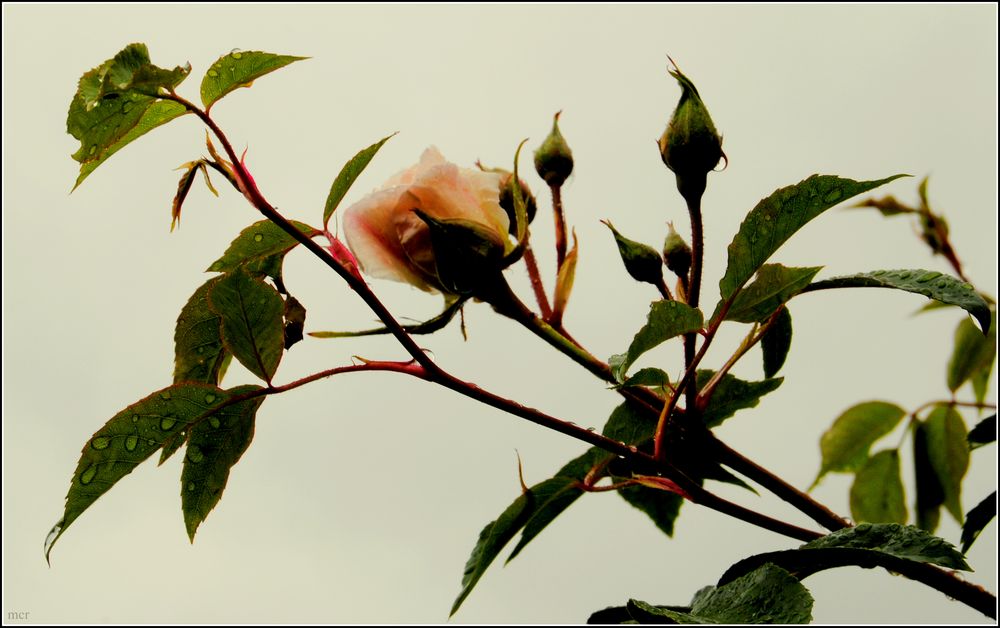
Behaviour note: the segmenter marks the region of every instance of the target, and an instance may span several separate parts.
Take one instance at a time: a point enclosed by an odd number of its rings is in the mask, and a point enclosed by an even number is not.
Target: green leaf
[[[505,562],[510,562],[521,552],[523,548],[557,517],[576,501],[584,492],[580,482],[584,477],[557,476],[530,487],[529,491],[534,497],[530,515],[525,524],[519,541]]]
[[[624,380],[630,366],[644,353],[671,338],[701,329],[704,324],[703,316],[700,311],[680,302],[662,300],[651,303],[646,323],[635,336],[621,363],[615,366],[615,374],[619,381]]]
[[[220,324],[222,318],[209,306],[209,293],[221,278],[215,277],[207,281],[196,290],[182,309],[177,320],[174,336],[175,352],[174,383],[189,381],[218,384],[219,380],[218,376],[225,352],[222,341]]]
[[[79,81],[78,89],[70,105],[67,117],[67,131],[82,144],[72,158],[81,163],[81,171],[74,189],[98,166],[117,150],[152,129],[186,112],[184,106],[174,102],[158,102],[157,97],[177,86],[188,74],[190,67],[177,67],[172,70],[158,68],[150,63],[148,51],[144,44],[130,44],[113,58],[84,74]]]
[[[858,404],[848,409],[839,416],[821,438],[820,445],[822,456],[821,467],[813,486],[828,472],[857,472],[868,460],[869,450],[872,444],[895,429],[906,413],[904,409],[894,404],[881,401],[872,401]]]
[[[969,447],[966,439],[967,431],[962,417],[953,407],[939,406],[933,410],[924,423],[924,428],[927,435],[927,447],[929,461],[941,485],[944,496],[943,504],[959,524],[962,524],[963,513],[961,502],[961,481],[967,471],[969,460]]]
[[[81,164],[79,175],[73,187],[73,191],[95,170],[116,152],[133,141],[152,130],[189,112],[183,105],[172,101],[161,101],[155,102],[145,109],[137,123],[118,139],[108,144],[96,159],[89,160]]]
[[[394,133],[360,151],[344,165],[332,184],[326,201],[323,216],[323,225],[326,227],[332,215],[345,195],[358,177],[364,170],[382,146],[396,134]]]
[[[237,50],[220,58],[210,67],[202,81],[200,92],[202,101],[207,110],[217,101],[234,90],[243,87],[249,87],[258,78],[292,63],[308,57],[280,55],[256,51],[243,52]]]
[[[684,500],[680,495],[640,485],[629,485],[617,490],[618,494],[628,503],[648,516],[657,527],[668,536],[673,536],[674,525]]]
[[[826,289],[866,287],[889,288],[919,294],[938,301],[963,308],[975,317],[985,333],[990,328],[990,312],[988,304],[975,290],[971,285],[951,276],[939,272],[916,269],[904,269],[900,270],[880,270],[824,280],[811,284],[801,291],[803,293]]]
[[[809,623],[812,619],[813,598],[799,580],[780,567],[773,564],[767,564],[724,585],[716,587],[695,598],[690,613],[678,612],[666,607],[650,605],[636,600],[630,600],[628,608],[631,614],[634,608],[646,615],[645,622],[633,615],[640,623],[653,623],[647,618],[656,617],[672,620],[659,623],[708,623],[741,624],[769,623],[780,624]]]
[[[858,471],[850,490],[850,505],[853,518],[857,521],[864,521],[876,523],[894,523],[905,524],[908,517],[900,471],[900,462],[898,449],[882,450],[873,455]]]
[[[727,373],[721,379],[703,412],[703,420],[710,429],[719,425],[726,419],[732,416],[739,410],[756,407],[761,397],[777,389],[783,383],[783,378],[773,378],[755,382],[741,380]],[[696,379],[699,390],[712,378],[715,372],[711,370],[697,370]]]
[[[643,368],[639,370],[620,384],[621,387],[638,386],[649,386],[662,388],[669,385],[669,377],[667,373],[661,369],[649,367],[650,368]]]
[[[270,382],[279,363],[284,349],[283,300],[275,289],[254,278],[241,269],[222,276],[209,292],[209,305],[221,318],[222,337],[225,348],[250,371],[265,381]]]
[[[860,182],[828,175],[814,175],[800,183],[780,189],[758,203],[744,220],[728,249],[728,265],[724,276],[720,281],[721,300],[726,301],[738,291],[782,244],[804,225],[828,209],[848,199],[906,175],[899,175],[876,181],[864,181]]]
[[[903,559],[938,565],[950,569],[971,570],[963,557],[952,544],[915,526],[908,526],[892,523],[862,523],[856,526],[839,530],[821,538],[802,545],[800,549],[843,548],[856,548],[880,552]]]
[[[990,331],[984,336],[968,318],[964,318],[958,325],[955,332],[953,352],[949,361],[947,369],[947,384],[950,391],[954,392],[974,376],[983,371],[988,375],[992,368],[997,350],[997,332],[994,324],[990,326]],[[995,323],[995,312],[991,319]]]
[[[792,321],[788,308],[784,306],[770,327],[765,331],[760,341],[763,357],[763,366],[765,378],[771,378],[779,372],[785,361],[790,348],[792,336]]]
[[[804,268],[786,267],[779,264],[766,264],[758,270],[756,279],[737,294],[724,319],[747,323],[752,323],[765,320],[781,306],[807,286],[822,267],[808,267]],[[718,315],[724,303],[720,302],[713,319]]]
[[[282,256],[300,243],[296,239],[269,220],[261,220],[244,229],[232,242],[223,255],[210,266],[206,271],[230,273],[243,264],[255,262],[249,266],[252,272],[262,272],[268,260],[277,255]],[[310,238],[321,234],[322,232],[301,222],[290,221],[299,231]]]
[[[163,446],[168,439],[187,430],[191,425],[214,414],[213,408],[229,398],[229,393],[211,385],[195,383],[175,384],[158,391],[118,412],[91,437],[83,449],[71,482],[62,519],[55,526],[46,541],[45,553],[47,561],[54,543],[78,517],[117,482]]]
[[[916,525],[929,532],[933,532],[937,528],[940,518],[940,508],[944,501],[944,490],[930,459],[929,446],[929,436],[925,422],[917,420],[912,423],[912,435],[916,496],[915,503]]]
[[[962,546],[962,553],[966,554],[981,532],[996,516],[997,510],[997,492],[995,491],[967,513],[963,527],[961,536]]]
[[[993,363],[987,368],[983,368],[975,372],[971,378],[971,383],[974,393],[976,402],[980,404],[984,403],[989,391],[989,386],[992,380]]]
[[[615,408],[612,412],[602,431],[603,436],[631,445],[637,445],[653,437],[657,422],[655,417],[651,417],[632,402],[626,401]]]
[[[453,616],[478,582],[489,566],[503,548],[525,524],[532,514],[533,494],[529,491],[519,496],[496,520],[487,524],[481,532],[465,567],[462,582],[462,590],[452,606],[449,616]]]
[[[970,430],[967,437],[971,449],[973,449],[997,441],[997,416],[995,412],[994,414],[983,419]]]
[[[181,477],[181,487],[182,507],[186,529],[192,543],[197,529],[219,501],[227,483],[231,467],[235,465],[249,446],[254,434],[255,416],[265,397],[261,396],[227,406],[205,421],[191,427]],[[258,386],[240,386],[226,392],[233,396],[262,389]]]

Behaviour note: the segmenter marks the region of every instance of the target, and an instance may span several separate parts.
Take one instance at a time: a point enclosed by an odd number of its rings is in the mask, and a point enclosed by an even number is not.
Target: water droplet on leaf
[[[202,462],[204,458],[204,454],[200,448],[196,445],[189,445],[187,452],[187,458],[193,463],[198,463]]]
[[[92,439],[91,444],[92,448],[98,450],[102,450],[108,447],[110,443],[111,439],[108,437],[100,436],[102,437],[96,437]]]
[[[165,391],[160,393],[160,398],[164,400],[168,400],[171,398],[171,394],[169,391]]]
[[[134,423],[138,422],[140,417],[136,414],[137,415],[133,415],[132,420],[133,424]]]
[[[916,281],[920,283],[925,283],[941,276],[942,273],[935,271],[930,271],[918,277]]]
[[[212,393],[207,393],[204,398],[206,403],[210,404],[214,402],[217,396]]]
[[[842,197],[842,193],[840,189],[832,189],[824,195],[824,201],[828,203],[832,203],[838,201]]]
[[[218,77],[218,73],[215,69],[211,69],[207,72],[207,76],[215,78]]]
[[[264,238],[264,236],[260,233],[258,233],[254,235],[254,241],[257,242],[261,242]]]
[[[125,447],[127,451],[133,451],[136,449],[138,442],[138,436],[134,435],[129,435],[125,440]]]
[[[81,484],[86,485],[90,483],[94,478],[96,474],[97,470],[97,465],[91,465],[81,473],[80,480]]]
[[[165,431],[169,431],[171,429],[175,426],[177,422],[175,418],[171,417],[163,417],[160,422],[160,428]]]
[[[186,490],[190,492],[194,491],[196,487],[194,482],[189,482],[186,487]]]
[[[232,58],[238,60],[242,58],[242,53],[238,51],[233,51],[231,54]]]

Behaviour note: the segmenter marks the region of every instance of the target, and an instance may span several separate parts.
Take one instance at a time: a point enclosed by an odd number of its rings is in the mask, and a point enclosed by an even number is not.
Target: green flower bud
[[[510,222],[509,233],[516,236],[516,217],[514,203],[513,173],[499,168],[484,169],[489,172],[493,172],[502,175],[498,201],[500,206],[506,213]],[[533,220],[537,210],[536,201],[532,193],[523,180],[519,180],[522,197],[524,201],[529,225]]]
[[[437,276],[443,288],[452,294],[463,295],[473,294],[478,287],[491,283],[492,278],[502,270],[505,244],[496,233],[487,227],[476,222],[463,219],[436,219],[416,208],[414,212],[428,227]]]
[[[675,230],[672,223],[668,223],[669,231],[664,243],[663,252],[663,258],[666,264],[667,268],[679,277],[686,278],[690,270],[692,255],[692,249]]]
[[[707,175],[725,156],[722,150],[722,139],[716,130],[709,113],[694,84],[675,67],[668,72],[678,81],[682,89],[682,95],[664,133],[658,143],[662,159],[666,166],[676,174],[679,191],[686,196],[686,189],[701,196]]]
[[[626,238],[619,233],[608,220],[602,222],[611,229],[617,244],[623,262],[627,271],[631,277],[638,281],[657,285],[662,282],[662,261],[660,255],[656,250],[649,246]]]
[[[562,185],[572,172],[573,168],[572,152],[559,130],[558,121],[561,111],[555,114],[552,131],[534,154],[534,160],[536,171],[549,185],[558,187]]]

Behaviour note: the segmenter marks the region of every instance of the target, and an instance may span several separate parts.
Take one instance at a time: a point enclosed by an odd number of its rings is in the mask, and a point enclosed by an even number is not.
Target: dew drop
[[[46,537],[44,545],[44,550],[47,562],[51,549],[63,528],[64,519],[60,519],[60,521],[55,524]]]
[[[204,398],[205,402],[206,403],[210,404],[214,402],[217,396],[212,393],[207,393]]]
[[[111,441],[109,437],[100,436],[92,439],[91,444],[92,448],[96,450],[102,450],[108,447]]]
[[[160,428],[165,431],[169,431],[176,425],[177,421],[172,417],[163,417],[160,422]]]
[[[194,482],[189,482],[186,486],[186,490],[190,492],[194,491],[196,487]]]
[[[212,428],[218,429],[221,425],[221,422],[217,417],[213,416],[209,418],[209,422]]]
[[[903,280],[909,279],[912,273],[908,271],[903,271],[898,274],[899,278]]]
[[[242,54],[241,52],[237,50],[238,51],[233,51],[231,54],[232,58],[238,60],[242,58]]]
[[[943,274],[936,271],[930,271],[918,277],[916,281],[920,283],[925,283],[937,278]]]
[[[218,73],[215,69],[211,69],[207,72],[208,76],[215,78],[218,77]]]
[[[196,353],[201,354],[204,352],[204,347],[200,347],[200,346],[196,348]]]
[[[155,445],[155,440],[153,439],[148,439],[148,445],[152,446]]]
[[[254,235],[254,241],[257,242],[261,242],[264,238],[262,234],[258,233]]]
[[[133,108],[133,103],[129,101],[125,101],[122,106],[122,112],[126,114]]]
[[[139,421],[139,415],[133,415],[132,420],[133,423],[135,423]]]
[[[92,465],[85,469],[82,473],[80,477],[80,482],[84,485],[88,485],[94,478],[96,474],[97,470],[97,465]]]
[[[193,463],[199,463],[203,461],[204,455],[201,449],[196,445],[189,445],[187,451],[187,458]]]
[[[168,400],[171,398],[171,394],[169,391],[165,391],[160,393],[160,398],[164,400]]]
[[[97,149],[96,143],[95,145],[92,145],[89,149],[89,153],[90,155],[94,155]]]
[[[840,189],[834,188],[825,194],[823,198],[825,202],[830,203],[836,202],[842,197],[842,193]]]
[[[138,442],[138,436],[134,435],[129,435],[125,440],[125,449],[130,452],[135,450],[137,446]]]

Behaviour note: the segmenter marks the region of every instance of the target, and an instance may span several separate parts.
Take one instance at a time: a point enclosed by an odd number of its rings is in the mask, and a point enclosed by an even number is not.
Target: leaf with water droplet
[[[234,90],[243,87],[248,87],[258,78],[297,61],[307,59],[307,57],[288,56],[256,51],[239,51],[222,56],[210,67],[201,84],[201,99],[207,110],[217,101]]]
[[[281,359],[284,349],[283,300],[275,289],[241,269],[237,269],[219,279],[209,292],[209,305],[221,318],[222,341],[226,349],[250,371],[265,381],[270,382]]]
[[[942,274],[926,281],[919,281],[924,277],[930,276],[934,271],[915,269],[903,269],[868,272],[828,279],[811,284],[801,291],[802,294],[819,290],[839,288],[863,288],[867,287],[888,288],[919,294],[943,303],[963,308],[976,318],[984,334],[989,330],[991,313],[988,305],[972,286],[957,278]]]
[[[324,207],[323,220],[324,228],[328,225],[330,218],[350,188],[385,143],[395,135],[394,133],[360,151],[344,165],[332,184]]]
[[[822,267],[786,267],[779,264],[765,264],[757,272],[756,279],[737,294],[725,315],[725,320],[730,320],[747,323],[752,323],[765,320],[781,306],[807,286]],[[724,304],[720,301],[712,318],[718,317]]]
[[[719,282],[722,301],[727,301],[742,287],[779,247],[804,225],[838,203],[906,175],[897,175],[877,181],[858,181],[827,175],[814,175],[800,183],[780,189],[758,203],[756,207],[748,213],[728,249],[728,265],[724,276]]]
[[[187,533],[192,543],[199,526],[220,500],[231,470],[249,446],[253,438],[256,413],[265,398],[260,396],[224,408],[211,417],[215,422],[201,422],[191,428],[181,476],[182,494],[182,509]],[[227,394],[234,396],[261,389],[259,386],[241,386],[228,390]]]
[[[177,86],[191,69],[186,66],[167,70],[151,64],[145,44],[130,44],[113,58],[84,74],[79,81],[78,89],[70,105],[67,117],[67,131],[81,142],[80,148],[72,157],[82,164],[76,186],[113,153],[150,130],[185,113],[187,109],[177,103],[158,101],[158,95]],[[121,101],[130,106],[119,106],[116,101]]]
[[[223,255],[208,268],[208,272],[218,272],[229,273],[243,265],[253,274],[264,274],[280,279],[280,269],[283,256],[300,243],[270,220],[263,220],[255,223],[244,229],[232,242]],[[290,221],[298,230],[310,238],[322,234],[318,230],[302,222]]]
[[[844,548],[863,549],[886,554],[907,560],[938,565],[945,568],[969,571],[970,567],[955,547],[948,542],[917,527],[891,523],[884,524],[862,523],[856,526],[843,529],[802,545],[800,549]]]
[[[172,386],[154,393],[117,413],[91,438],[83,449],[71,482],[60,529],[46,550],[46,556],[57,538],[62,535],[74,521],[102,495],[136,467],[159,449],[171,434],[161,429],[168,416],[175,431],[177,424],[187,426],[206,417],[210,409],[204,402],[206,394],[213,394],[220,400],[229,399],[229,393],[208,384],[187,383]],[[93,447],[95,440],[103,447]]]
[[[777,389],[784,382],[782,377],[766,379],[761,381],[744,381],[727,373],[723,376],[702,413],[702,417],[706,425],[710,428],[716,427],[740,410],[756,407],[759,403],[761,397]],[[696,374],[697,388],[701,390],[716,373],[711,370],[698,370]]]
[[[614,366],[614,373],[617,380],[622,382],[626,377],[629,367],[644,353],[657,346],[668,339],[701,329],[704,324],[702,312],[680,302],[662,300],[651,304],[646,324],[636,333],[623,359]]]

